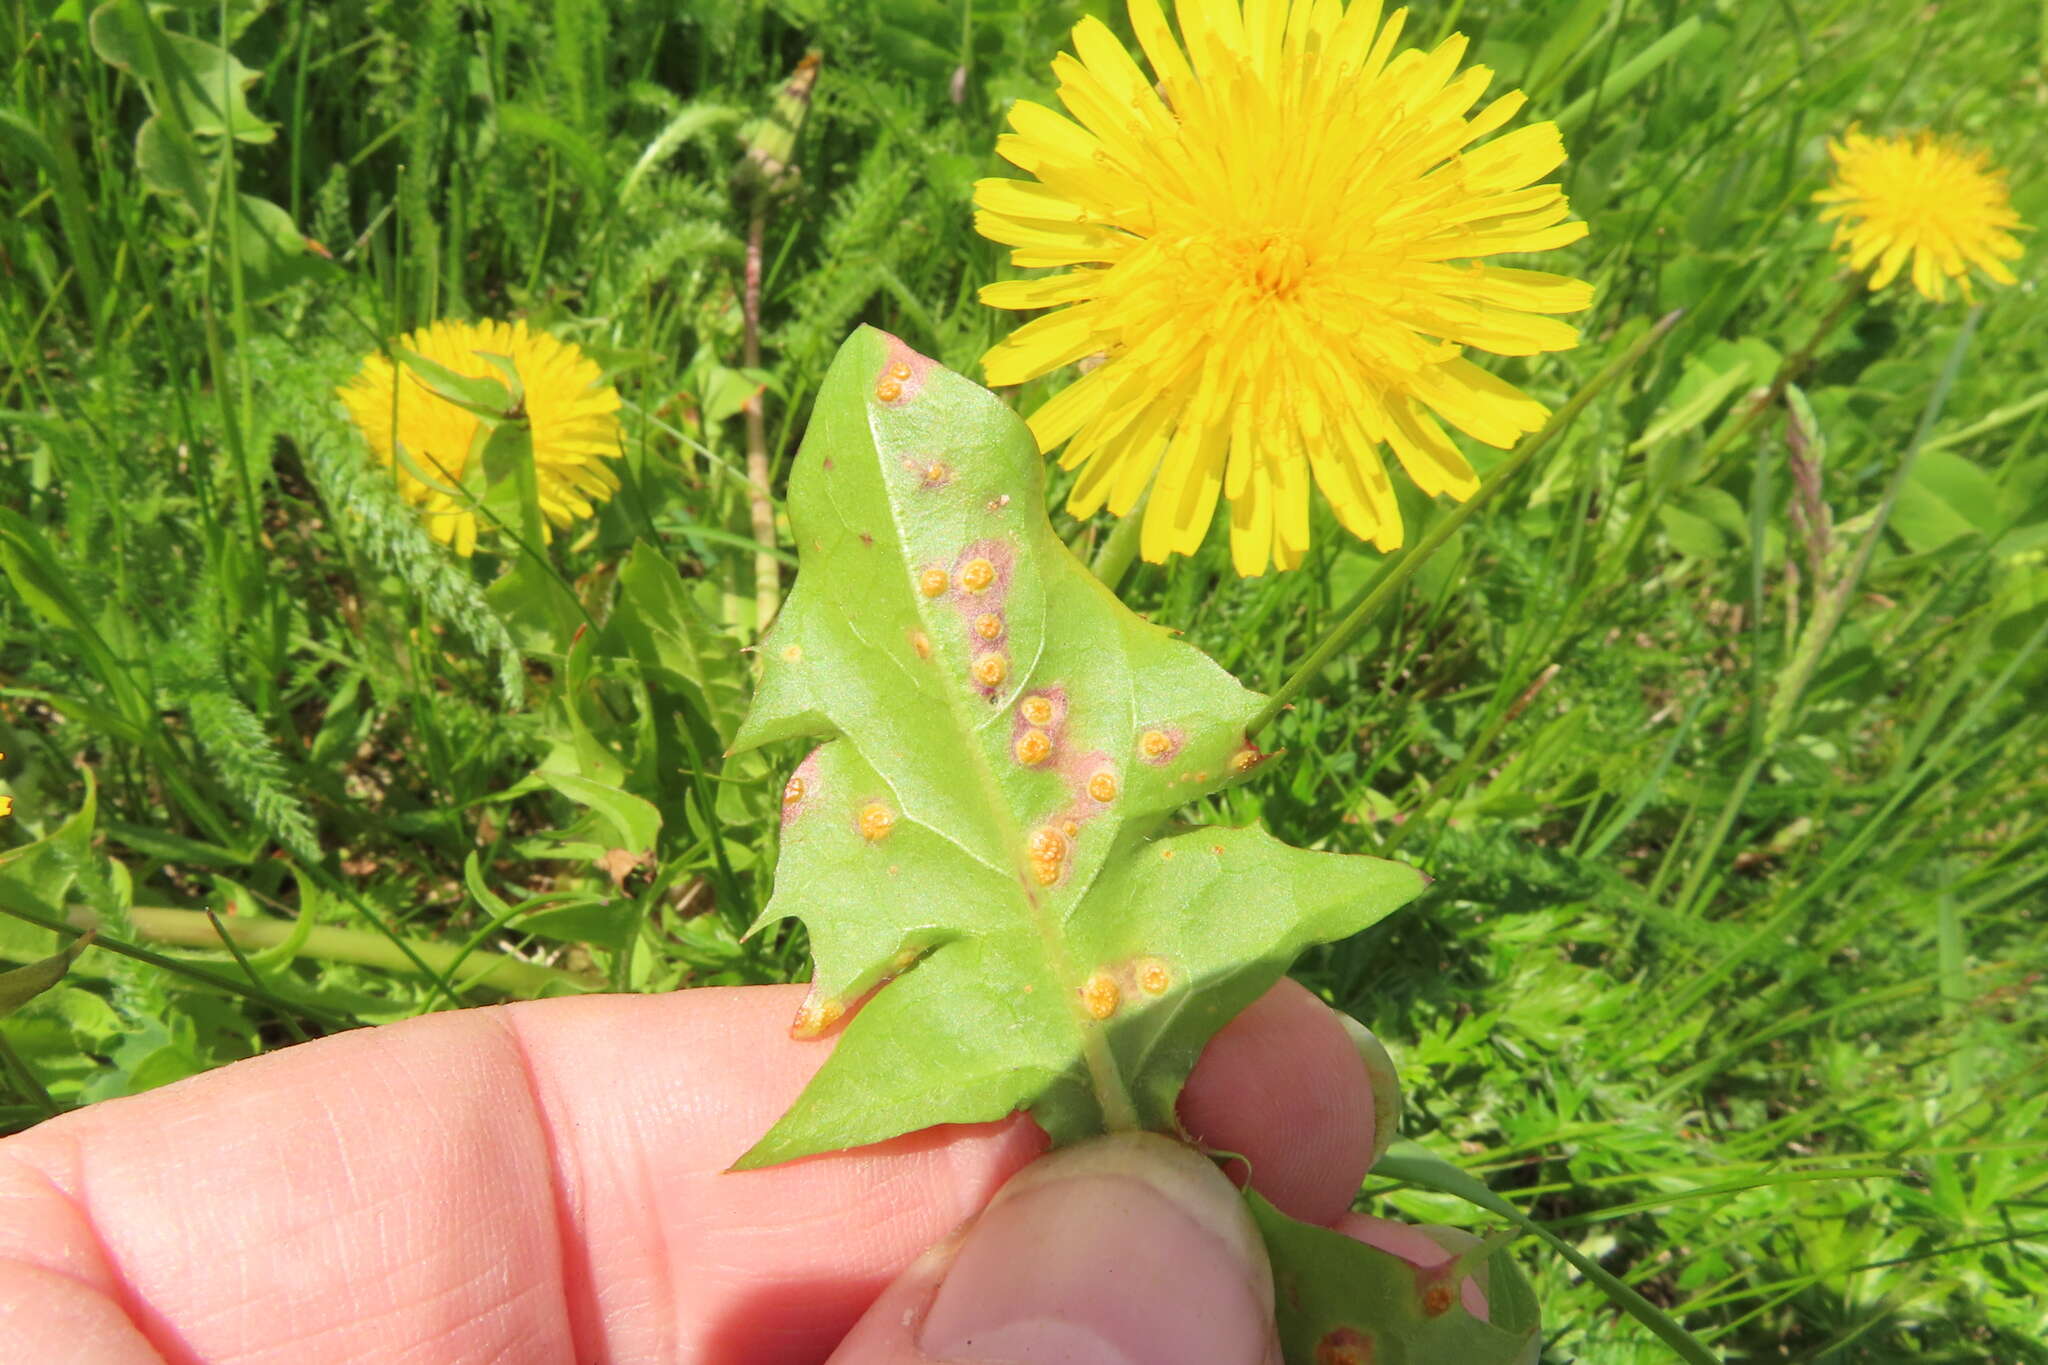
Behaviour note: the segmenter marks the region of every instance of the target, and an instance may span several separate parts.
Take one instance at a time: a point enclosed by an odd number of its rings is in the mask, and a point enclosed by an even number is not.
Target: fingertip
[[[928,1359],[917,1343],[918,1333],[967,1230],[963,1227],[948,1239],[930,1248],[883,1290],[830,1356],[828,1365],[920,1365]]]
[[[1311,1223],[1328,1224],[1346,1212],[1375,1156],[1378,1124],[1368,1067],[1339,1015],[1299,983],[1283,979],[1212,1037],[1179,1100],[1178,1113],[1188,1134],[1207,1148],[1241,1154],[1250,1164],[1250,1185],[1284,1213]],[[1243,1181],[1243,1164],[1231,1162],[1233,1177]]]
[[[1061,1149],[1012,1178],[971,1225],[922,1258],[887,1289],[831,1359],[838,1365],[886,1365],[930,1361],[1129,1365],[1137,1361],[1201,1359],[1224,1365],[1259,1365],[1277,1359],[1272,1279],[1264,1247],[1241,1199],[1212,1163],[1181,1143],[1152,1134],[1122,1133]]]

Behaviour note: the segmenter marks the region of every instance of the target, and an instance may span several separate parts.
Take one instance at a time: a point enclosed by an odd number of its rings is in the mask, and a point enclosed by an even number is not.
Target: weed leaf
[[[993,1120],[1024,1107],[1060,1142],[1129,1126],[1173,1130],[1173,1100],[1208,1037],[1279,977],[1303,947],[1352,934],[1407,902],[1424,884],[1415,870],[1385,861],[1293,850],[1255,829],[1160,833],[1169,812],[1247,773],[1262,760],[1243,733],[1261,701],[1198,651],[1126,610],[1058,540],[1044,514],[1039,455],[1025,424],[991,395],[884,334],[864,327],[845,344],[827,376],[790,483],[789,510],[802,568],[780,620],[762,645],[763,679],[736,748],[807,735],[830,738],[799,765],[784,791],[777,893],[754,928],[800,916],[810,929],[816,975],[792,1032],[819,1037],[879,985],[808,1090],[740,1165],[751,1167],[871,1142],[937,1123]]]
[[[1432,1267],[1417,1267],[1390,1253],[1330,1229],[1302,1223],[1282,1213],[1254,1192],[1245,1194],[1273,1265],[1277,1324],[1288,1361],[1371,1361],[1378,1365],[1455,1361],[1462,1365],[1505,1365],[1535,1358],[1538,1321],[1535,1298],[1502,1243],[1490,1241]],[[1466,1310],[1463,1291],[1466,1278],[1475,1278],[1487,1301],[1488,1317],[1485,1321]]]
[[[0,1016],[9,1013],[61,982],[71,964],[90,943],[96,931],[89,931],[76,938],[52,956],[11,970],[0,970]]]

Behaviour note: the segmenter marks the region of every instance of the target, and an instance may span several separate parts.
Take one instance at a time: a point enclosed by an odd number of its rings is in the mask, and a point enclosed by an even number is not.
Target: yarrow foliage
[[[529,422],[540,510],[552,527],[562,528],[587,517],[620,487],[616,474],[602,461],[619,455],[619,396],[580,349],[520,321],[467,323],[444,320],[401,337],[395,345],[468,379],[500,379],[503,373],[483,357],[504,356],[516,371],[523,391],[523,416]],[[401,496],[422,509],[429,534],[466,557],[474,551],[479,530],[475,499],[464,478],[477,447],[483,420],[383,354],[367,355],[356,378],[336,392],[379,461],[393,470]]]
[[[1541,425],[1546,408],[1465,357],[1467,348],[1521,356],[1575,347],[1578,331],[1553,317],[1589,307],[1591,286],[1566,276],[1485,264],[1482,258],[1560,248],[1585,234],[1556,184],[1539,184],[1566,156],[1556,125],[1542,122],[1483,142],[1520,112],[1525,97],[1512,92],[1471,111],[1493,76],[1484,66],[1458,71],[1467,40],[1455,34],[1431,51],[1396,50],[1406,11],[1324,0],[1180,0],[1178,41],[1156,0],[1129,0],[1130,21],[1154,75],[1147,75],[1101,21],[1084,19],[1054,66],[1066,115],[1023,100],[997,150],[1034,179],[987,179],[976,185],[977,229],[1011,248],[1013,263],[1062,273],[985,287],[981,300],[999,308],[1056,310],[1021,327],[983,359],[991,384],[1017,384],[1094,355],[1106,360],[1039,408],[1029,421],[1042,450],[1066,446],[1061,464],[1081,468],[1069,510],[1129,514],[1150,486],[1140,550],[1153,563],[1200,546],[1220,495],[1229,498],[1234,562],[1243,575],[1300,565],[1310,540],[1309,485],[1312,477],[1346,529],[1386,550],[1402,543],[1402,520],[1379,449],[1387,445],[1425,493],[1469,497],[1478,479],[1438,420],[1500,449]]]
[[[1836,175],[1830,186],[1813,197],[1827,206],[1820,217],[1837,222],[1834,241],[1855,271],[1870,270],[1869,287],[1874,291],[1887,286],[1911,260],[1912,287],[1932,301],[1945,301],[1952,281],[1966,300],[1973,296],[1969,270],[1973,265],[1995,283],[2010,285],[2016,278],[2004,262],[2022,255],[2012,231],[2024,226],[2012,208],[2003,171],[1993,168],[1985,155],[1922,132],[1915,136],[1875,137],[1854,130],[1828,144]]]

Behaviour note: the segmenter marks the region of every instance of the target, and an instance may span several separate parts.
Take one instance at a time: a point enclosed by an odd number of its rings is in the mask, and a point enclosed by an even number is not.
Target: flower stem
[[[1127,514],[1119,518],[1099,548],[1089,567],[1093,575],[1114,593],[1136,558],[1140,546],[1145,499],[1141,499]]]
[[[1762,744],[1768,752],[1791,723],[1797,705],[1870,562],[1893,509],[1917,463],[1917,458],[1939,416],[1982,316],[1982,304],[1971,309],[1958,332],[1912,436],[1885,489],[1872,522],[1864,534],[1853,562],[1821,602],[1802,635],[1794,658],[1778,682],[1764,728]]]
[[[1941,412],[1980,320],[1982,305],[1972,308],[1959,330],[1914,431],[1848,567],[1823,596],[1799,638],[1793,657],[1773,684],[1759,745],[1742,769],[1674,903],[1681,914],[1690,911],[1751,787],[1795,718],[1804,693],[1873,556],[1894,507]]]
[[[1435,521],[1420,542],[1405,552],[1371,592],[1333,628],[1287,678],[1247,726],[1247,737],[1255,735],[1293,702],[1466,521],[1491,501],[1530,461],[1550,445],[1602,391],[1629,372],[1678,321],[1684,310],[1676,310],[1660,319],[1621,356],[1610,362],[1553,414],[1543,427],[1493,470],[1470,499]]]
[[[756,633],[765,635],[780,607],[780,567],[776,555],[775,515],[771,499],[771,478],[761,389],[754,390],[743,403],[747,448],[747,468],[752,528],[758,547],[755,556]],[[743,316],[743,365],[750,370],[760,369],[759,318],[767,195],[756,193],[750,218],[744,269]]]
[[[189,980],[198,981],[235,996],[259,1002],[281,1012],[294,1012],[341,1029],[352,1026],[352,1021],[342,1013],[314,1004],[288,1001],[270,992],[182,959],[166,956],[101,931],[93,942],[101,950],[136,961],[143,962]],[[0,900],[0,913],[60,934],[101,927],[100,917],[95,912],[80,910],[68,918],[42,912],[22,903]],[[218,940],[209,939],[207,947]]]

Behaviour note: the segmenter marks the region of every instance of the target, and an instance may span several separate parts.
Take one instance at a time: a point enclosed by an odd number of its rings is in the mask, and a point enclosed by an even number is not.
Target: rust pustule
[[[872,801],[861,808],[856,820],[856,825],[861,837],[872,843],[881,841],[890,835],[897,820],[897,813],[882,801]]]

